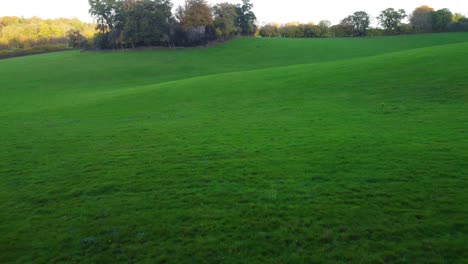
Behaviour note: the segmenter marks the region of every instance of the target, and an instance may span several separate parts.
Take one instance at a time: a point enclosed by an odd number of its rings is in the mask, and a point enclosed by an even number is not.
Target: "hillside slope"
[[[461,262],[467,258],[468,176],[468,76],[465,63],[468,57],[468,34],[443,34],[384,38],[320,40],[283,40],[241,39],[209,50],[153,51],[118,53],[73,53],[51,54],[0,62],[2,93],[0,171],[0,230],[1,262],[268,262],[391,262]],[[246,50],[262,43],[259,54]],[[49,73],[42,67],[47,61],[55,71]],[[184,53],[194,57],[177,57]],[[327,41],[322,50],[316,48]]]
[[[239,39],[208,49],[164,50],[149,51],[84,53],[74,52],[65,52],[5,60],[0,60],[0,93],[4,96],[0,97],[1,105],[10,106],[16,111],[25,107],[30,107],[35,110],[39,107],[38,102],[44,102],[48,105],[67,101],[86,92],[105,91],[114,91],[119,88],[131,87],[215,74],[303,64],[342,60],[379,55],[413,49],[468,41],[468,34],[464,33],[454,34],[436,34],[370,38],[316,39]]]

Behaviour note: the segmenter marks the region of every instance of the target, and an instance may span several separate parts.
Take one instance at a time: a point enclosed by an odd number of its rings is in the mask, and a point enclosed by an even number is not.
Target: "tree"
[[[238,16],[237,12],[236,5],[229,3],[221,3],[213,6],[214,14],[214,23],[217,33],[217,35],[224,38],[236,34],[239,30],[236,25],[236,23]]]
[[[79,30],[75,29],[72,29],[67,32],[68,43],[69,47],[76,48],[80,48],[84,46],[86,42],[86,40]]]
[[[250,3],[250,0],[242,0],[242,5],[238,4],[236,8],[238,16],[237,25],[240,29],[242,35],[248,35],[248,36],[252,35],[256,32],[257,28],[255,24],[256,18],[256,16],[252,10],[254,5]]]
[[[311,23],[301,25],[303,32],[303,37],[307,38],[311,38],[322,37],[321,34],[321,30],[319,26],[320,25],[315,25],[315,24],[311,22]]]
[[[459,13],[454,13],[452,19],[453,22],[457,22],[461,19],[466,19],[466,18],[463,14]]]
[[[161,45],[163,37],[169,33],[169,23],[172,16],[172,3],[168,0],[140,0],[138,1],[130,0],[120,2],[118,11],[116,31],[120,32],[123,44],[133,47],[138,46]]]
[[[410,16],[410,23],[416,32],[431,32],[432,30],[432,14],[431,14],[434,10],[433,8],[424,5],[417,8],[416,8]]]
[[[70,47],[83,47],[87,44],[87,40],[92,38],[95,32],[95,24],[83,23],[76,19],[41,19],[37,17],[28,18],[12,17],[0,17],[0,50],[4,50],[0,57],[8,57],[46,52],[54,50],[63,50]]]
[[[324,37],[328,36],[330,27],[331,27],[331,22],[326,20],[321,20],[317,26],[316,25],[317,31],[317,36],[320,37]]]
[[[293,22],[285,24],[283,27],[282,27],[279,29],[280,33],[281,36],[287,38],[303,38],[304,36],[304,26],[299,23]]]
[[[353,20],[352,16],[349,16],[341,20],[339,24],[332,27],[333,35],[337,37],[349,37],[354,36],[354,27]]]
[[[394,33],[398,33],[402,31],[401,30],[402,20],[407,17],[405,10],[402,9],[396,10],[392,8],[389,8],[383,11],[382,11],[378,18],[380,25],[388,32]]]
[[[117,0],[89,0],[90,7],[89,12],[96,20],[98,24],[97,29],[103,33],[114,28],[115,18],[115,8],[117,4]]]
[[[280,36],[279,31],[279,26],[274,24],[268,24],[260,28],[260,36],[265,37],[278,37]]]
[[[354,13],[351,17],[352,25],[353,25],[353,29],[357,36],[366,36],[370,25],[370,17],[366,12],[362,11],[359,11]]]
[[[174,42],[179,43],[181,42],[189,46],[204,44],[208,41],[212,40],[216,38],[216,31],[214,28],[213,15],[213,11],[212,9],[205,0],[186,0],[184,7],[180,6],[176,11],[176,17],[179,22],[174,32],[178,39]],[[182,31],[182,33],[178,28],[179,26]],[[184,38],[180,38],[183,34]]]
[[[185,14],[185,8],[182,6],[180,5],[176,8],[174,16],[177,22],[182,23],[183,23],[184,18]]]
[[[460,18],[458,18],[456,22],[452,22],[449,26],[449,31],[462,32],[468,32],[468,18],[467,18],[463,16]]]
[[[186,0],[184,7],[179,7],[177,11],[177,15],[179,20],[187,30],[191,27],[212,26],[213,22],[212,9],[205,0]]]
[[[449,9],[444,8],[431,13],[432,19],[432,29],[439,32],[447,31],[449,25],[452,21],[453,14],[452,13]]]

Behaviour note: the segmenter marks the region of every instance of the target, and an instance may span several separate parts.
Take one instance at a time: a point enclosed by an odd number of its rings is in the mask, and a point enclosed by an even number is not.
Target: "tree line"
[[[259,35],[263,37],[307,38],[340,37],[371,36],[376,36],[421,33],[448,32],[468,32],[468,18],[458,13],[453,13],[448,9],[435,10],[428,6],[421,6],[417,8],[408,16],[405,10],[401,9],[388,8],[382,11],[377,18],[380,28],[371,28],[371,16],[367,13],[363,11],[359,11],[352,14],[341,20],[339,24],[333,25],[328,21],[321,21],[316,25],[312,23],[307,24],[295,23],[288,23],[284,25],[272,24],[268,24],[259,28]],[[409,17],[409,24],[403,22]]]
[[[80,36],[83,37],[82,41],[91,39],[95,32],[95,24],[88,23],[84,23],[77,19],[67,19],[63,18],[57,19],[42,19],[35,17],[29,18],[15,17],[12,16],[8,17],[0,17],[0,57],[8,57],[48,51],[61,50],[68,48],[68,33],[72,31],[80,32]],[[85,45],[84,41],[81,45]],[[91,43],[86,44],[91,46]]]
[[[299,38],[373,36],[420,33],[468,31],[468,18],[458,13],[453,13],[448,9],[435,10],[427,6],[418,7],[409,15],[402,9],[389,8],[382,11],[377,18],[380,28],[371,28],[371,16],[363,11],[356,12],[343,19],[336,26],[327,21],[321,21],[317,24],[288,23],[284,25],[268,24],[258,28],[256,24],[256,17],[251,0],[243,0],[238,5],[226,2],[210,6],[206,0],[186,0],[184,4],[174,9],[171,0],[89,0],[90,13],[97,23],[84,23],[76,19],[50,19],[11,17],[0,17],[0,57],[5,57],[72,48],[88,48],[108,49],[131,48],[146,46],[156,46],[179,47],[204,45],[211,41],[228,39],[239,35],[250,36]]]
[[[254,35],[257,30],[255,23],[256,17],[252,10],[253,6],[249,0],[242,0],[241,4],[221,3],[211,6],[204,0],[186,0],[184,5],[177,7],[173,13],[173,5],[170,0],[89,0],[90,8],[90,14],[96,19],[98,32],[94,37],[94,44],[96,48],[104,49],[131,48],[146,46],[167,46],[171,47],[182,46],[192,46],[203,45],[211,41],[230,38],[237,35]]]

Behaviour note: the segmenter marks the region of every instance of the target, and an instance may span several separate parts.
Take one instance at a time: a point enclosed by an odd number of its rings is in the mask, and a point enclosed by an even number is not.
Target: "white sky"
[[[378,16],[380,11],[389,7],[405,9],[409,13],[417,7],[424,4],[432,7],[436,9],[445,8],[450,8],[452,12],[456,12],[468,15],[468,0],[395,0],[391,1],[385,0],[323,0],[319,1],[309,0],[289,0],[285,1],[271,0],[251,0],[260,23],[275,22],[279,23],[292,22],[313,22],[317,23],[321,20],[330,20],[333,24],[338,23],[341,19],[354,12],[362,10],[367,12],[374,17]],[[85,21],[92,21],[88,14],[88,0],[0,0],[0,16],[22,16],[27,17],[36,16],[44,18],[69,17],[76,17]],[[236,3],[241,0],[207,0],[211,3],[226,2],[226,1]],[[184,2],[184,0],[172,0],[175,6]]]

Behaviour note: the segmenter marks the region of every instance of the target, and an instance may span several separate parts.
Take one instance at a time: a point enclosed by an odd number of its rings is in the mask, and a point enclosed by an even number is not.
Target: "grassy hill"
[[[362,262],[366,263],[433,262],[461,262],[468,257],[468,192],[468,70],[468,34],[435,34],[394,37],[341,39],[239,39],[208,49],[167,50],[93,53],[63,52],[0,61],[0,201],[0,262],[173,262],[307,262]]]

